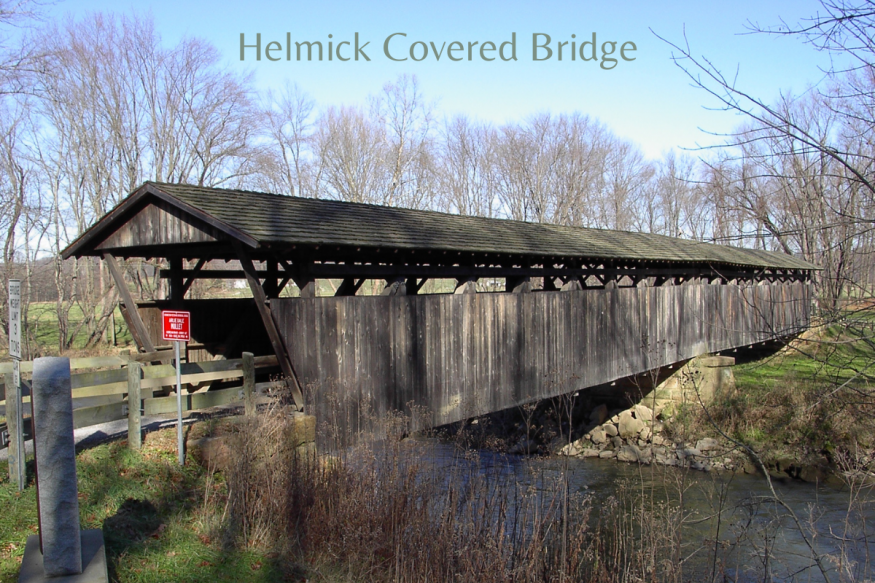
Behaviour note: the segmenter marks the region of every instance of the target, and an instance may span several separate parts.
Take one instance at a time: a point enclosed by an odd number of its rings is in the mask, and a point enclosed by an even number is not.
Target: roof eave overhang
[[[182,201],[163,191],[152,183],[147,182],[131,194],[81,235],[61,252],[61,258],[66,259],[71,257],[98,256],[102,254],[96,250],[96,246],[119,227],[121,220],[129,216],[130,212],[138,207],[146,198],[153,197],[161,200],[176,207],[190,215],[206,223],[227,235],[230,239],[238,241],[251,248],[259,247],[259,241],[242,231],[193,206]]]

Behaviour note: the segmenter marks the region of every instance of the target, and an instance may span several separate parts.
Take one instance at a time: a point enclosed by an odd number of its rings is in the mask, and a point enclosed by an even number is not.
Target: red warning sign
[[[190,312],[186,311],[162,311],[162,334],[163,340],[180,341],[190,341]]]

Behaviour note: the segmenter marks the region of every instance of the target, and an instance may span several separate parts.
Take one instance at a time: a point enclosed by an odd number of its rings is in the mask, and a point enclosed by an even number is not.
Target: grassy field
[[[711,410],[714,420],[733,436],[759,449],[776,455],[791,454],[797,457],[812,457],[836,461],[833,457],[837,451],[871,450],[875,444],[875,399],[872,383],[875,369],[875,346],[871,340],[871,330],[864,324],[861,328],[835,325],[811,331],[789,347],[769,358],[735,366],[736,391],[717,400]]]
[[[50,302],[30,303],[28,313],[28,332],[33,344],[30,348],[32,353],[46,355],[58,353],[60,335],[55,302]],[[100,344],[94,349],[89,350],[88,355],[103,351],[110,351],[116,348],[128,348],[133,346],[133,340],[129,332],[119,309],[115,309],[116,346],[110,346],[106,344]],[[87,340],[87,332],[83,329],[78,332],[72,343],[72,350],[74,354],[85,349],[85,344]],[[83,313],[79,305],[73,305],[70,310],[69,327],[71,332],[83,318]],[[9,354],[5,350],[0,353],[0,357],[4,357]]]
[[[213,581],[298,581],[296,574],[281,570],[271,553],[265,549],[235,548],[209,530],[216,507],[205,505],[205,492],[222,489],[221,474],[212,475],[191,460],[183,469],[177,465],[175,428],[147,434],[142,452],[130,452],[122,440],[79,452],[77,463],[81,528],[103,528],[111,580],[120,582]],[[5,514],[0,524],[0,583],[13,583],[17,580],[26,537],[37,532],[35,489],[31,484],[21,495],[8,481],[4,465],[0,487],[0,506]]]

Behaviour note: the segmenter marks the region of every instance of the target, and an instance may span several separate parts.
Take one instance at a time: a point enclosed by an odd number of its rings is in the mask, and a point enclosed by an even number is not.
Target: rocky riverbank
[[[581,391],[573,396],[525,406],[460,424],[451,433],[468,441],[469,446],[503,451],[512,454],[539,454],[606,459],[629,463],[651,464],[705,471],[763,473],[763,468],[774,479],[819,482],[848,479],[872,483],[875,479],[875,452],[857,451],[854,465],[843,464],[827,451],[795,450],[791,447],[759,448],[755,454],[726,437],[709,421],[703,407],[719,400],[731,399],[737,390],[733,373],[734,358],[709,356],[696,359],[647,383],[645,378],[629,379],[623,387],[619,382],[609,386]]]
[[[606,419],[608,412],[604,405],[598,407],[592,412],[590,420],[594,427],[577,440],[564,446],[555,453],[562,455],[589,458],[614,459],[625,462],[655,463],[668,466],[683,466],[698,470],[732,470],[748,468],[751,473],[755,471],[753,464],[747,463],[732,451],[722,446],[718,439],[707,437],[696,441],[694,445],[674,440],[665,435],[665,423],[657,419],[653,410],[644,405],[636,404],[632,408],[621,411]]]

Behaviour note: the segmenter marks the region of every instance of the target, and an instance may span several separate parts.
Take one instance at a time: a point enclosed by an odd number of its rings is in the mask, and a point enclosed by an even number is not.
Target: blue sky
[[[820,3],[808,0],[767,2],[746,0],[732,2],[704,0],[663,3],[638,1],[602,2],[443,1],[435,2],[396,1],[375,3],[345,1],[287,2],[252,0],[230,3],[194,1],[65,0],[49,8],[49,16],[80,15],[91,11],[151,13],[164,40],[171,44],[185,35],[201,37],[214,44],[231,65],[252,71],[258,88],[278,87],[288,80],[296,82],[321,105],[362,104],[385,83],[404,73],[417,75],[424,93],[446,115],[461,113],[498,123],[520,120],[533,113],[579,111],[597,117],[618,134],[639,144],[647,155],[654,158],[670,148],[712,144],[716,140],[700,131],[728,132],[742,120],[736,115],[707,109],[718,104],[690,86],[687,78],[670,60],[671,49],[649,30],[680,43],[685,30],[694,53],[706,56],[726,72],[738,76],[739,85],[771,102],[782,92],[800,93],[821,80],[828,58],[793,38],[744,34],[748,19],[764,25],[778,24],[780,17],[792,24],[817,12]],[[288,32],[294,41],[350,40],[357,31],[371,62],[303,62],[239,60],[240,32],[254,42],[256,33],[262,33],[262,42],[284,41]],[[442,43],[492,41],[497,45],[517,34],[517,62],[435,60],[392,62],[382,52],[383,39],[398,31],[408,35],[392,45],[401,56],[414,41]],[[588,40],[595,31],[599,45],[606,41],[635,42],[635,61],[621,61],[611,70],[602,70],[594,62],[549,61],[532,62],[532,33],[550,34],[553,49],[559,41]]]

